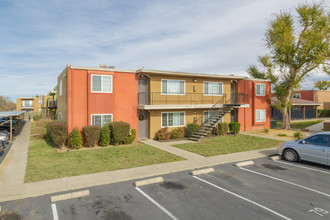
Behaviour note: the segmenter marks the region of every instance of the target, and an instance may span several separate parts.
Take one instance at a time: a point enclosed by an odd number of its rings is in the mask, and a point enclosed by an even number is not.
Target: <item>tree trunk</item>
[[[290,89],[289,88],[285,98],[285,106],[283,110],[282,111],[282,117],[283,115],[282,124],[282,129],[287,129],[287,130],[291,129],[290,124],[290,120],[289,116],[288,111],[289,106],[291,106],[291,93],[292,93]]]

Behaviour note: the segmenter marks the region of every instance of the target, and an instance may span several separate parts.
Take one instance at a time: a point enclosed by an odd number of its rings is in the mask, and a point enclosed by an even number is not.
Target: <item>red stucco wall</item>
[[[69,66],[68,77],[68,128],[69,132],[75,127],[81,130],[85,126],[91,124],[91,114],[113,114],[113,121],[123,121],[129,123],[133,129],[138,130],[138,120],[137,109],[138,101],[137,97],[138,91],[138,79],[136,73],[115,72],[94,70],[72,69]],[[106,75],[113,75],[113,88],[112,93],[91,93],[91,74]]]
[[[248,94],[248,102],[247,100],[248,107],[243,107],[239,108],[238,113],[238,122],[241,123],[241,131],[252,130],[257,129],[270,128],[271,122],[271,105],[270,107],[271,101],[271,86],[270,82],[261,81],[243,80],[238,81],[238,93],[243,93]],[[256,110],[263,110],[264,108],[266,111],[266,122],[256,122],[255,114]],[[265,96],[256,96],[256,84],[266,84],[266,92]]]

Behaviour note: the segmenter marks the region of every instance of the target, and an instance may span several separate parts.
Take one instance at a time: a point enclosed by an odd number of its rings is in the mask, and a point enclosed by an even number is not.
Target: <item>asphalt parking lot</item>
[[[330,168],[310,163],[289,163],[281,160],[273,161],[267,158],[255,159],[254,164],[241,167],[237,167],[232,164],[226,164],[214,166],[214,172],[193,176],[188,171],[169,174],[163,176],[164,182],[137,187],[133,186],[133,181],[124,182],[76,190],[89,190],[89,195],[82,197],[50,202],[51,195],[1,203],[0,220],[18,219],[52,219],[56,220],[69,219],[128,219],[243,219],[330,219]]]

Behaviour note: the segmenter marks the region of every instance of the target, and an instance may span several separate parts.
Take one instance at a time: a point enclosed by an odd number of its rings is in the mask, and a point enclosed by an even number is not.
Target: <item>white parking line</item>
[[[225,189],[221,187],[207,181],[196,176],[192,176],[195,178],[212,186],[216,188],[226,192],[243,200],[251,203],[272,213],[276,215],[281,217],[282,218],[287,220],[291,220],[291,219],[273,210],[262,205],[258,203],[248,199],[235,193]]]
[[[55,220],[59,220],[58,213],[57,214],[56,204],[52,204],[52,208],[53,218]]]
[[[298,165],[285,162],[276,160],[273,161],[275,162],[285,164],[297,167],[306,169],[315,171],[323,173],[328,174],[330,175],[330,172],[328,172],[321,170],[316,169],[303,166]]]
[[[321,192],[317,190],[307,187],[291,182],[275,177],[265,174],[251,170],[241,167],[240,168],[240,169],[253,173],[263,176],[276,180],[289,184],[311,191],[324,195],[328,197],[330,197],[330,195],[326,193]]]
[[[140,188],[136,187],[137,190],[148,199],[153,203],[164,212],[171,218],[174,220],[178,220],[178,218],[177,218],[165,208],[162,206],[149,196],[143,191]]]

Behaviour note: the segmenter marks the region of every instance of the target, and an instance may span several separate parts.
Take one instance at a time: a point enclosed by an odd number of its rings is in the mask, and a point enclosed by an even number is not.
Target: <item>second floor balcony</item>
[[[242,105],[248,103],[248,95],[243,93],[229,94],[225,93],[221,95],[217,94],[213,95],[212,94],[196,93],[174,94],[169,93],[165,94],[158,92],[143,92],[138,94],[138,99],[139,103],[138,108],[141,109],[162,109],[181,108],[209,108],[216,104],[237,104]]]

